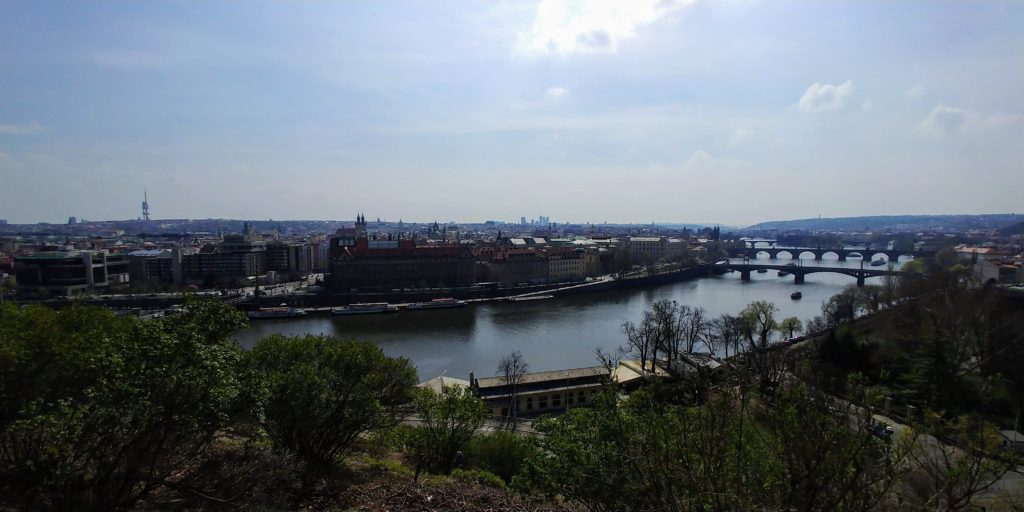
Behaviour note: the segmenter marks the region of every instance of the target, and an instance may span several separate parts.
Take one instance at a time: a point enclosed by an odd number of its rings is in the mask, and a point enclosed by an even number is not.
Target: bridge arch
[[[852,257],[854,257],[864,259],[865,257],[863,252],[859,251],[852,251],[847,253],[847,258]]]
[[[803,250],[805,251],[800,251],[796,258],[796,259],[813,259],[817,259],[817,255],[814,251],[808,250]],[[805,257],[805,255],[810,255],[806,258]]]
[[[822,252],[821,253],[821,259],[840,260],[840,255],[838,252],[831,250],[827,250]],[[833,257],[829,257],[830,254]]]
[[[871,254],[867,261],[872,261],[878,259],[884,259],[887,263],[891,259],[888,253],[882,252],[878,252]]]
[[[773,257],[771,252],[767,250],[756,250],[753,254],[753,258],[751,259],[761,259],[763,254],[766,258],[770,259]]]
[[[776,252],[776,256],[774,256],[778,259],[795,259],[793,254],[794,253],[788,250],[781,250]],[[785,255],[785,257],[782,256]]]

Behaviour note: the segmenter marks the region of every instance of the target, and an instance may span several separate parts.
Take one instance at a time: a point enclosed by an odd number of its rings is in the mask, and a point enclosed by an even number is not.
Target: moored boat
[[[872,266],[882,266],[886,264],[886,260],[882,259],[875,259],[870,262],[871,267]]]
[[[334,315],[344,316],[345,315],[373,314],[387,313],[397,311],[397,308],[386,303],[357,303],[347,306],[331,308],[331,313]]]
[[[467,305],[466,301],[459,300],[452,298],[441,298],[437,299],[434,299],[428,302],[418,302],[409,304],[405,309],[412,310],[418,310],[439,309],[463,307]]]
[[[778,271],[778,277],[785,277],[789,275],[790,273],[786,271],[782,270]]]
[[[768,271],[768,270],[763,268],[761,269],[757,269],[756,272],[759,273],[767,273]]]
[[[302,317],[307,315],[306,311],[296,308],[292,308],[285,306],[277,307],[260,308],[260,309],[248,312],[248,319],[265,319]]]
[[[554,296],[549,294],[543,295],[534,295],[522,297],[508,297],[506,300],[510,302],[521,302],[537,300],[545,300],[554,298]]]

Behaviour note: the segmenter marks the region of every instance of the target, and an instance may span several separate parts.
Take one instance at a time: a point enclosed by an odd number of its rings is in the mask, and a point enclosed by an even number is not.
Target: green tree
[[[247,364],[257,388],[253,411],[274,445],[293,451],[312,465],[322,468],[331,466],[350,449],[353,443],[361,434],[389,427],[396,423],[396,407],[409,402],[416,379],[415,369],[407,359],[387,357],[376,345],[364,342],[344,341],[321,335],[309,335],[294,337],[272,335],[262,339],[247,355]]]
[[[0,480],[4,498],[33,509],[70,510],[113,510],[130,508],[157,487],[182,487],[176,477],[201,458],[219,430],[226,425],[242,394],[237,373],[241,349],[227,337],[246,321],[239,311],[216,302],[190,301],[185,314],[151,321],[117,317],[102,309],[78,306],[57,312],[39,307],[17,308],[7,304],[0,308]]]
[[[793,338],[794,333],[802,332],[803,328],[802,322],[796,317],[789,317],[784,319],[779,323],[778,328],[779,332],[785,335],[789,339]]]
[[[418,425],[413,434],[413,441],[416,475],[426,468],[448,471],[452,469],[457,453],[466,448],[469,441],[490,415],[490,411],[484,402],[467,389],[457,386],[444,386],[440,394],[429,388],[417,388],[414,393],[414,404]]]

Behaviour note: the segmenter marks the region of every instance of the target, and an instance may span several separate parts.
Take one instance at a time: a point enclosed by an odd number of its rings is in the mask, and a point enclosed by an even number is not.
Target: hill
[[[983,215],[907,215],[822,218],[764,222],[747,227],[744,231],[781,230],[831,231],[895,231],[900,232],[943,231],[994,230],[1024,221],[1024,214],[985,214]]]

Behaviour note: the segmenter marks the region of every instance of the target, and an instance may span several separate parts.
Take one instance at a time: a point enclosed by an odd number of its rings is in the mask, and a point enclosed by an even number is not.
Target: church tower
[[[366,225],[365,216],[361,214],[357,214],[357,218],[355,223],[356,233],[356,238],[367,238],[367,229]]]

